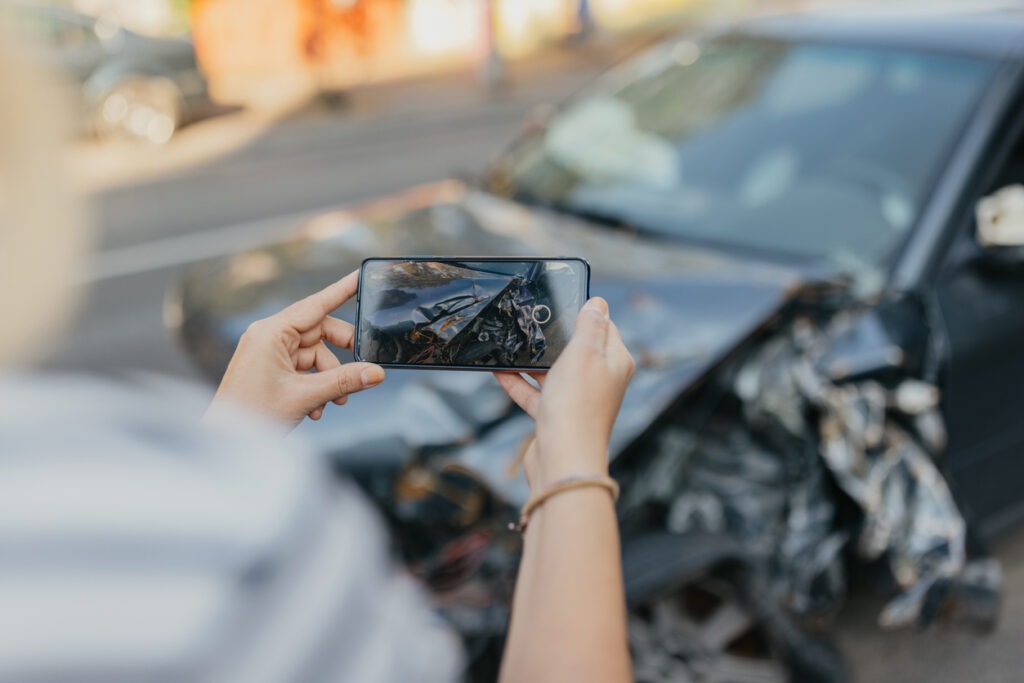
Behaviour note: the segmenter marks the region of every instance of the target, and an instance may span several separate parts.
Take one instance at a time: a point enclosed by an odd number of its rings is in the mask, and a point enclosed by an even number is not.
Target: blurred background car
[[[937,614],[962,612],[990,626],[998,609],[998,581],[983,563],[963,582],[969,559],[984,558],[979,539],[967,554],[964,521],[980,540],[1020,519],[1022,363],[1023,330],[1017,312],[1022,270],[1018,245],[991,246],[977,240],[973,206],[985,196],[1018,182],[1024,148],[1020,102],[1024,81],[1024,15],[1015,11],[915,14],[820,12],[751,20],[718,32],[676,37],[621,65],[516,142],[477,178],[437,183],[315,218],[293,239],[197,265],[168,297],[169,318],[190,354],[215,381],[248,323],[356,268],[366,256],[573,254],[593,263],[593,293],[606,297],[639,364],[613,443],[614,470],[625,488],[620,508],[638,680],[842,680],[844,675],[829,646],[814,635],[829,624],[844,591],[845,546],[868,559],[889,558],[902,589],[881,619],[892,626],[931,622]],[[521,482],[506,475],[531,428],[484,377],[393,373],[387,384],[303,433],[334,455],[340,470],[356,476],[390,519],[411,568],[424,577],[480,662],[499,651],[517,542],[502,530],[526,495]]]
[[[205,79],[198,66],[191,40],[179,38],[161,38],[139,35],[108,20],[85,15],[63,7],[34,3],[3,0],[0,4],[0,20],[9,23],[14,34],[22,36],[37,52],[42,59],[58,69],[76,85],[81,132],[104,138],[121,138],[160,144],[168,142],[182,126],[212,110]]]

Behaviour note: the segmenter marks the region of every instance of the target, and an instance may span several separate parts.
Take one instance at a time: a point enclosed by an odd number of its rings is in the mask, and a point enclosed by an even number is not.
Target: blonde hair
[[[44,352],[76,306],[85,257],[91,241],[87,223],[72,192],[65,163],[66,140],[70,131],[66,88],[62,88],[54,76],[27,58],[16,41],[0,32],[0,366],[28,362]]]

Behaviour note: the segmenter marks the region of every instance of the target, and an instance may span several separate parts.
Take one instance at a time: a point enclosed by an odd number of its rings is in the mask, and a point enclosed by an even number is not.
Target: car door
[[[993,150],[979,170],[977,188],[966,207],[935,285],[934,294],[944,333],[944,406],[950,438],[945,461],[955,489],[969,518],[979,524],[982,531],[993,532],[1024,514],[1024,263],[1003,263],[979,244],[973,208],[978,200],[1007,185],[1024,182],[1024,114],[1016,114],[996,138]]]

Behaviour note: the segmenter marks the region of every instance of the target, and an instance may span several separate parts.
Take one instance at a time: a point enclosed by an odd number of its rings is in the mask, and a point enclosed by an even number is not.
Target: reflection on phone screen
[[[586,264],[579,260],[471,261],[381,260],[366,261],[360,286],[360,309],[358,331],[358,354],[365,361],[400,365],[462,367],[549,368],[571,337],[576,317],[586,295]]]

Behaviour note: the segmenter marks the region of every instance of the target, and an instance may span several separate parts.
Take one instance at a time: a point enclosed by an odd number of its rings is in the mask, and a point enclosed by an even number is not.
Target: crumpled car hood
[[[552,321],[552,294],[545,289],[547,262],[535,262],[524,272],[513,274],[499,274],[488,269],[486,261],[483,265],[422,262],[373,262],[379,268],[363,272],[363,289],[375,278],[381,285],[362,295],[359,317],[367,323],[360,328],[355,348],[357,355],[382,363],[455,366],[492,364],[505,367],[520,367],[538,362],[548,350],[549,343],[543,325]],[[575,306],[582,306],[580,283],[572,278]],[[556,349],[564,347],[565,334],[558,334],[560,322],[550,326],[558,340]],[[575,271],[566,264],[560,267],[551,261],[550,266],[566,275]]]
[[[239,336],[251,321],[265,316],[356,269],[365,257],[423,255],[582,256],[592,264],[591,294],[605,297],[626,343],[637,361],[637,372],[628,391],[613,436],[611,454],[613,458],[712,368],[766,323],[797,293],[805,276],[795,270],[668,241],[656,241],[500,199],[453,181],[416,188],[406,193],[349,210],[324,214],[307,223],[288,241],[195,266],[169,299],[170,318],[190,354],[212,379],[220,376]],[[405,459],[427,447],[444,452],[476,470],[512,504],[524,501],[527,491],[523,479],[507,471],[533,430],[531,421],[514,407],[488,373],[391,370],[383,386],[353,397],[343,409],[328,410],[322,422],[302,426],[297,432],[346,462],[365,464],[383,459]],[[353,320],[354,301],[335,314]]]

